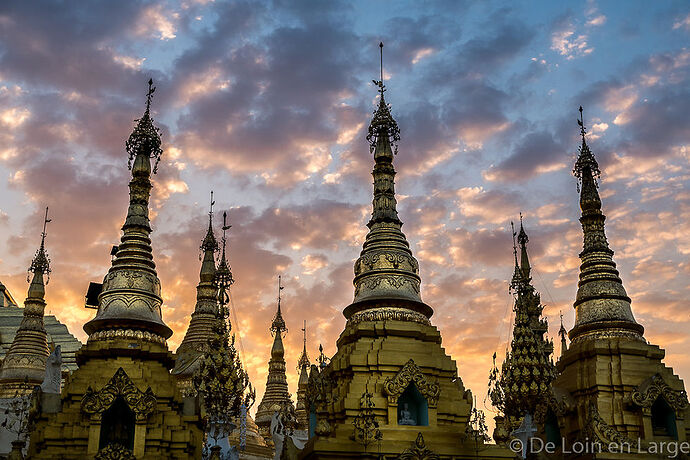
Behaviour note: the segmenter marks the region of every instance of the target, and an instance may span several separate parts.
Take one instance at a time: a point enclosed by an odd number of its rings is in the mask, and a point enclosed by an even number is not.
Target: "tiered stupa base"
[[[199,417],[195,412],[194,404],[184,404],[174,378],[168,370],[172,365],[172,355],[163,344],[123,339],[113,339],[109,341],[91,341],[78,352],[79,369],[73,373],[60,396],[60,405],[57,401],[52,406],[44,404],[35,431],[31,433],[30,459],[93,459],[100,450],[101,423],[103,416],[103,406],[108,405],[109,394],[123,398],[136,414],[135,419],[133,453],[137,459],[183,459],[200,458],[203,434],[198,425]]]
[[[372,393],[373,410],[383,435],[381,441],[368,444],[366,451],[375,457],[396,458],[405,450],[413,448],[420,432],[426,447],[444,459],[478,458],[474,441],[467,438],[465,431],[472,404],[472,393],[466,389],[458,375],[455,361],[449,357],[441,346],[441,333],[421,314],[402,309],[386,309],[355,314],[348,322],[338,341],[338,351],[329,364],[332,373],[330,379],[334,386],[326,412],[320,407],[315,422],[317,435],[311,438],[300,455],[302,459],[332,459],[363,458],[366,454],[363,445],[354,441],[354,417],[360,412],[362,395],[366,392]],[[407,426],[398,424],[398,398],[412,382],[428,403],[427,426]],[[503,448],[479,443],[479,458],[513,458],[514,454]],[[391,315],[406,320],[390,320]]]
[[[597,459],[642,458],[657,458],[650,454],[638,454],[638,441],[643,450],[649,443],[682,442],[690,437],[690,427],[686,426],[688,403],[683,381],[668,367],[662,362],[665,352],[657,346],[646,343],[643,338],[607,337],[574,341],[556,365],[560,373],[554,384],[556,398],[551,401],[550,408],[557,417],[561,437],[566,440],[566,450],[574,450],[568,447],[571,443],[585,439],[599,442],[605,446],[609,443],[632,443],[632,451],[622,456],[620,452],[603,452],[595,454]],[[672,413],[669,427],[677,433],[659,433],[653,422],[652,407],[659,398],[663,400]],[[593,458],[586,455],[576,458]]]

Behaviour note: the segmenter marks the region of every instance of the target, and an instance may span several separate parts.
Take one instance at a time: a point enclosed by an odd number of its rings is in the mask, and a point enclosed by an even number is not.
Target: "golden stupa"
[[[281,336],[288,331],[281,310],[281,292],[283,288],[279,277],[278,300],[277,311],[270,328],[274,338],[272,346],[265,392],[257,409],[255,420],[261,434],[269,446],[273,447],[273,440],[270,431],[271,419],[276,412],[284,411],[293,404],[289,393],[286,372],[286,365],[284,357],[284,347]]]
[[[605,233],[605,219],[598,190],[599,165],[586,142],[584,122],[580,117],[582,143],[573,172],[579,181],[581,217],[584,238],[577,295],[574,305],[576,312],[575,326],[568,333],[571,343],[563,350],[557,365],[559,374],[553,384],[553,393],[549,401],[549,413],[543,435],[566,451],[572,450],[572,443],[586,441],[599,443],[604,450],[595,454],[597,459],[630,458],[639,454],[642,458],[656,458],[660,442],[686,441],[690,429],[685,422],[688,418],[688,401],[683,382],[662,360],[666,352],[644,339],[643,326],[636,322],[631,309],[631,303],[620,278]],[[608,449],[609,443],[631,446],[631,450]],[[591,454],[578,458],[594,458]]]
[[[197,287],[196,305],[184,338],[176,352],[175,366],[171,372],[177,380],[181,392],[185,395],[195,396],[196,392],[192,385],[192,379],[199,366],[200,361],[208,347],[208,342],[211,335],[218,310],[217,289],[214,283],[216,272],[215,254],[219,247],[213,231],[212,221],[213,213],[212,209],[213,203],[213,197],[211,197],[211,210],[209,214],[209,225],[204,239],[200,248],[203,252],[199,283]]]
[[[348,321],[337,342],[338,351],[322,369],[312,366],[307,395],[310,423],[310,438],[299,458],[306,459],[382,458],[433,458],[440,459],[481,458],[512,458],[514,454],[505,449],[474,442],[469,434],[468,424],[473,404],[471,392],[464,387],[455,362],[442,348],[440,331],[429,322],[434,310],[421,300],[419,266],[401,229],[402,223],[397,214],[394,186],[394,147],[399,139],[399,129],[385,101],[383,81],[378,81],[380,99],[367,135],[376,162],[373,169],[374,187],[373,212],[361,254],[354,267],[354,300],[343,312]]]
[[[214,332],[214,324],[217,320],[218,310],[218,287],[216,276],[218,272],[215,260],[215,255],[219,247],[213,231],[213,192],[211,192],[211,209],[209,213],[209,222],[207,231],[200,248],[203,253],[200,274],[200,280],[197,286],[197,299],[194,311],[191,315],[191,319],[183,340],[176,352],[176,361],[172,373],[177,380],[178,386],[182,394],[188,396],[197,396],[197,392],[193,385],[193,377],[198,370],[205,353],[209,350],[209,338]],[[230,445],[238,448],[240,460],[273,459],[273,452],[259,433],[259,429],[250,415],[246,413],[244,424],[238,416],[234,421],[236,427],[228,436]],[[221,265],[230,272],[223,255]],[[231,273],[228,279],[233,279]],[[222,253],[225,254],[225,246]]]
[[[184,401],[170,372],[174,365],[173,354],[168,350],[166,341],[173,333],[163,321],[161,309],[161,286],[155,270],[150,239],[151,227],[148,218],[152,168],[151,160],[158,161],[162,152],[159,134],[150,115],[150,102],[155,89],[150,80],[146,109],[126,144],[131,166],[130,199],[122,237],[110,269],[103,282],[96,317],[84,325],[89,340],[77,354],[78,367],[63,389],[59,401],[42,405],[31,439],[29,457],[35,459],[96,459],[107,458],[178,459],[199,458],[201,451],[202,433],[198,426],[200,419],[193,401]]]
[[[44,323],[45,297],[45,276],[49,275],[50,271],[49,260],[45,249],[46,225],[49,221],[47,207],[44,222],[40,246],[30,266],[29,271],[32,275],[26,299],[24,303],[23,318],[0,368],[0,398],[10,398],[31,393],[35,385],[40,385],[44,380],[46,369],[46,361],[50,353],[47,338],[47,334]]]

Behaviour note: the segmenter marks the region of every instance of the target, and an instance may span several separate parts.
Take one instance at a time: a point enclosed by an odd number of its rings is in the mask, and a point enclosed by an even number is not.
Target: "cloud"
[[[565,148],[555,140],[550,133],[542,131],[528,134],[521,139],[514,147],[510,155],[496,165],[490,166],[488,170],[483,172],[483,177],[490,181],[513,182],[525,182],[537,175],[562,169],[567,166],[566,161]]]
[[[587,33],[578,33],[574,21],[568,16],[564,16],[554,23],[551,34],[551,49],[557,52],[568,60],[570,60],[590,54],[594,51],[594,47],[588,43],[589,38]]]
[[[679,29],[683,29],[687,31],[690,30],[690,14],[689,14],[684,17],[682,17],[676,20],[673,24],[673,30]]]

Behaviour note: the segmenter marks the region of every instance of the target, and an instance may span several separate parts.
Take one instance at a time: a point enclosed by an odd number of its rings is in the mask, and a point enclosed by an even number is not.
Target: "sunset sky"
[[[153,116],[161,128],[165,151],[154,182],[152,203],[153,247],[164,296],[163,319],[175,332],[168,344],[173,351],[181,342],[193,308],[199,268],[199,246],[205,233],[210,189],[215,191],[217,231],[223,210],[230,212],[229,258],[236,281],[232,291],[243,356],[260,399],[265,383],[278,276],[283,275],[288,377],[292,394],[296,393],[296,364],[302,345],[301,321],[308,320],[308,351],[314,360],[320,342],[330,357],[345,322],[341,312],[353,299],[353,261],[358,257],[371,209],[373,160],[364,136],[377,99],[372,79],[379,77],[379,41],[383,40],[387,99],[401,130],[396,186],[403,229],[420,264],[423,300],[435,309],[432,321],[442,332],[444,349],[456,360],[462,381],[483,401],[493,352],[502,354],[509,339],[512,301],[507,284],[512,272],[510,221],[524,215],[536,287],[541,293],[552,336],[556,338],[561,310],[568,330],[574,322],[573,307],[582,241],[576,184],[571,172],[579,141],[577,106],[584,105],[590,145],[603,170],[600,190],[607,219],[607,233],[637,320],[646,327],[645,338],[667,350],[666,362],[683,378],[690,378],[690,189],[690,6],[686,1],[646,2],[313,1],[233,2],[202,0],[127,2],[3,1],[0,5],[0,279],[20,302],[27,295],[26,270],[38,245],[45,205],[51,207],[47,243],[53,270],[47,292],[48,310],[84,342],[83,324],[95,315],[83,303],[89,281],[100,281],[110,266],[110,246],[118,243],[128,201],[125,142],[144,107],[148,78],[156,82]]]

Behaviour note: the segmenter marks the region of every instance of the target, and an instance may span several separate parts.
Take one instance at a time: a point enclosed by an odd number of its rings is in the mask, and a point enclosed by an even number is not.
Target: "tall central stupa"
[[[355,300],[343,310],[347,323],[337,342],[338,351],[321,371],[313,365],[307,390],[307,401],[310,420],[310,438],[300,458],[311,459],[334,459],[363,458],[367,452],[391,458],[476,458],[478,445],[465,434],[472,407],[472,393],[464,387],[455,362],[442,348],[440,331],[429,322],[434,310],[421,300],[419,266],[401,229],[402,223],[397,214],[394,186],[395,169],[393,163],[400,131],[384,98],[383,79],[377,82],[380,100],[369,127],[367,139],[374,155],[374,187],[373,210],[362,252],[354,267]],[[513,454],[501,448],[484,445],[479,441],[479,458],[512,458]]]
[[[83,326],[89,340],[77,354],[78,367],[61,393],[59,404],[44,404],[31,439],[29,455],[32,459],[81,459],[99,458],[176,459],[198,458],[201,453],[202,433],[198,426],[200,419],[192,404],[184,404],[174,377],[169,373],[175,362],[166,342],[173,332],[163,321],[161,287],[155,268],[150,237],[151,227],[148,215],[152,173],[162,153],[160,136],[150,115],[151,98],[155,89],[150,80],[146,109],[126,143],[132,175],[129,185],[130,199],[122,236],[110,269],[104,279],[96,316]]]

